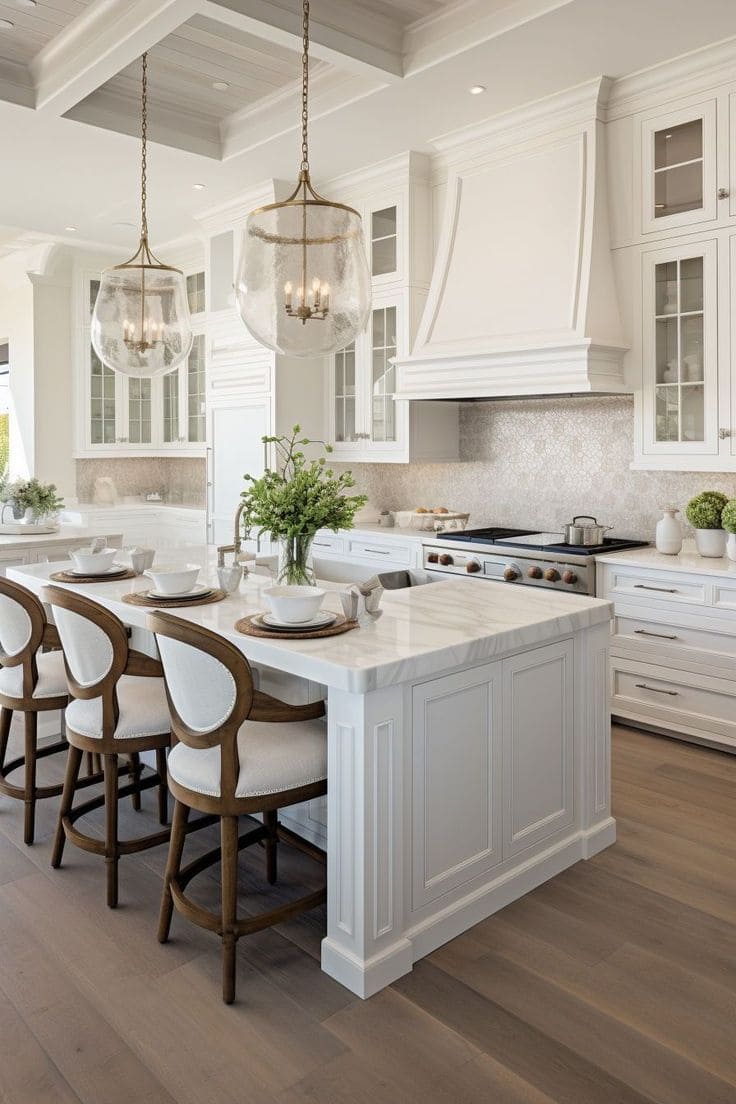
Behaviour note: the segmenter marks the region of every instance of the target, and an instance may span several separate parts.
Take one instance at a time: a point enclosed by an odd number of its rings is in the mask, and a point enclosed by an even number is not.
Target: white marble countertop
[[[16,534],[0,534],[0,549],[7,551],[21,550],[30,546],[57,544],[82,539],[91,539],[91,535],[104,535],[108,537],[119,534],[119,530],[112,526],[107,526],[107,531],[95,529],[94,534],[90,528],[85,526],[61,525],[57,532],[47,533],[34,533],[31,526],[28,533]]]
[[[666,555],[658,552],[653,545],[641,548],[596,556],[597,561],[608,564],[619,564],[651,570],[686,573],[720,577],[736,578],[736,563],[726,557],[716,558],[702,557],[697,551],[693,540],[684,541],[682,551],[677,555]]]
[[[611,619],[612,605],[606,601],[568,594],[497,585],[483,580],[450,580],[383,594],[382,618],[343,635],[304,641],[283,641],[244,636],[234,629],[235,620],[267,608],[261,591],[270,584],[270,579],[251,575],[236,594],[217,604],[172,610],[176,615],[214,631],[236,644],[254,663],[266,665],[336,688],[358,693],[427,677],[464,665],[497,658],[516,650],[536,646]],[[132,626],[145,629],[148,610],[121,602],[124,593],[150,586],[144,577],[130,581],[72,585],[76,590],[100,602]],[[53,571],[64,565],[43,564],[8,569],[8,576],[38,592]],[[191,548],[167,554],[167,559],[204,563],[201,580],[216,583],[214,550],[204,560],[201,553]],[[328,592],[324,608],[340,612],[339,584],[324,584]]]

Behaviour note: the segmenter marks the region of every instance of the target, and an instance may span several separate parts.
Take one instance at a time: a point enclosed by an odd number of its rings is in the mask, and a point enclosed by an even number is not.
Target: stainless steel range
[[[492,527],[442,534],[423,545],[423,563],[426,570],[433,573],[485,579],[528,586],[551,588],[568,592],[589,595],[595,595],[595,555],[646,546],[646,541],[606,538],[600,546],[588,547],[565,545],[562,533],[542,533],[537,531]]]

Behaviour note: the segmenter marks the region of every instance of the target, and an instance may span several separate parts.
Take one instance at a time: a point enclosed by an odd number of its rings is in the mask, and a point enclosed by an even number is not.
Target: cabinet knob
[[[718,199],[722,200],[728,198],[730,193],[729,194],[729,189],[725,187],[718,188]]]

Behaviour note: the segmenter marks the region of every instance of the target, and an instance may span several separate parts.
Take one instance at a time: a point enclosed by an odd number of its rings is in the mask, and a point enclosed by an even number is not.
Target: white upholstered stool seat
[[[38,680],[32,694],[33,699],[49,698],[67,695],[67,682],[64,664],[63,653],[59,650],[46,652],[37,651],[36,658]],[[10,698],[23,698],[23,668],[21,664],[16,666],[0,668],[0,694]]]
[[[236,798],[256,797],[296,789],[322,781],[327,778],[327,727],[324,718],[294,723],[269,723],[246,721],[240,727],[237,738],[240,769],[235,791]],[[169,754],[168,769],[170,778],[192,792],[217,797],[221,795],[220,780],[221,754],[219,746],[205,749],[193,748],[182,742],[176,745]]]
[[[163,678],[157,678],[122,675],[117,683],[117,697],[119,709],[119,720],[113,734],[115,740],[134,739],[164,734],[170,732],[170,717]],[[94,739],[102,739],[102,698],[98,697],[89,699],[72,699],[67,707],[66,718],[68,728],[82,736]]]

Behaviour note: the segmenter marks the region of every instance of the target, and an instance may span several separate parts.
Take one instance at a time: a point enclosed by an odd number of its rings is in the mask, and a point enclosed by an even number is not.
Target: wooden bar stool
[[[168,940],[173,907],[196,924],[220,935],[223,946],[223,1001],[232,1003],[236,993],[236,941],[242,936],[281,922],[326,901],[326,887],[251,918],[237,920],[238,851],[262,840],[265,844],[268,882],[277,881],[277,840],[288,841],[324,865],[325,854],[278,824],[277,809],[327,793],[327,737],[323,702],[300,707],[290,706],[254,689],[251,669],[244,654],[214,633],[163,612],[148,617],[148,625],[155,634],[162,662],[176,743],[169,756],[169,786],[175,801],[158,936],[161,943]],[[182,868],[181,862],[190,809],[220,817],[221,846]],[[214,913],[194,903],[183,891],[194,876],[221,860],[221,909]],[[264,822],[238,838],[238,816],[262,812]]]
[[[54,869],[61,866],[65,839],[84,850],[105,856],[107,871],[107,905],[113,909],[118,903],[118,858],[168,842],[169,830],[122,842],[118,837],[118,799],[158,785],[160,823],[167,824],[166,749],[170,743],[170,720],[160,662],[129,649],[127,629],[117,617],[90,599],[59,587],[45,587],[42,600],[52,606],[63,649],[70,701],[66,713],[66,733],[69,746],[68,759],[52,861]],[[104,794],[74,807],[75,791],[88,782],[78,780],[82,757],[85,752],[102,755],[104,774]],[[74,824],[80,817],[104,805],[106,818],[105,842],[81,832]],[[137,757],[142,751],[156,750],[157,773],[141,781]],[[120,788],[119,774],[131,773],[133,782]],[[131,766],[120,770],[119,755],[131,756]]]
[[[59,741],[37,748],[38,713],[66,709],[68,693],[63,661],[55,628],[47,622],[43,606],[34,594],[20,585],[0,576],[0,793],[25,802],[24,841],[27,846],[34,843],[36,800],[59,795],[63,791],[60,784],[39,786],[36,781],[38,760],[67,749],[67,741],[62,737]],[[24,713],[25,733],[24,755],[7,762],[6,758],[13,712]],[[23,786],[8,782],[8,776],[22,768],[24,772]],[[43,651],[43,647],[54,647],[58,650]]]

